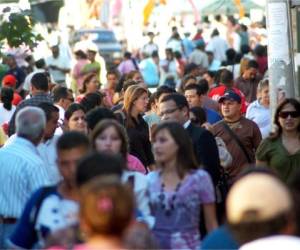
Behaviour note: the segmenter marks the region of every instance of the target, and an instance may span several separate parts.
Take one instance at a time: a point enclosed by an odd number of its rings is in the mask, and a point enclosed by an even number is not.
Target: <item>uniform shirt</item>
[[[0,149],[0,215],[6,217],[19,218],[28,199],[34,191],[42,186],[49,184],[49,179],[46,167],[44,163],[40,157],[36,148],[30,141],[20,137],[16,137],[10,144]]]

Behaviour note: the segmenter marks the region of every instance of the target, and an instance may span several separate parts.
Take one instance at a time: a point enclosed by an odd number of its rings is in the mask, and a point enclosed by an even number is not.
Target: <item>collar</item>
[[[191,121],[190,120],[186,121],[183,125],[184,129],[187,129],[191,123]]]

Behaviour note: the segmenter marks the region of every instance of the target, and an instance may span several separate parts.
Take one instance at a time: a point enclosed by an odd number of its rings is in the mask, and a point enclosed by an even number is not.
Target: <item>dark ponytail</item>
[[[14,92],[12,88],[4,87],[1,89],[1,93],[0,97],[1,101],[3,104],[3,106],[5,109],[10,111],[12,108],[12,104]]]

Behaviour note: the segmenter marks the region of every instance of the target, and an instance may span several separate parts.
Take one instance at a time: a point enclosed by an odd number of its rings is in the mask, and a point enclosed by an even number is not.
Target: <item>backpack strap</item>
[[[226,130],[236,142],[242,151],[246,158],[248,162],[248,163],[252,163],[253,162],[250,157],[245,147],[236,134],[228,125],[226,122],[222,121],[222,124],[223,126]]]

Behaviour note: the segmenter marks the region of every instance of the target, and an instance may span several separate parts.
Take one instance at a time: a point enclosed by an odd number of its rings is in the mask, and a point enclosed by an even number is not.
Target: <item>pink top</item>
[[[128,154],[127,159],[127,166],[129,170],[139,172],[143,174],[146,174],[146,169],[145,167],[140,160],[136,157],[130,154]]]
[[[129,60],[122,61],[118,67],[119,72],[123,75],[126,74],[127,74],[132,71],[136,70],[136,68],[132,60],[129,59]]]
[[[85,75],[83,74],[81,74],[81,72],[85,65],[89,63],[90,62],[86,59],[81,59],[79,60],[78,60],[73,69],[73,76],[76,81],[78,89],[81,89],[82,87],[83,82]]]

